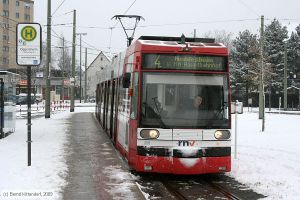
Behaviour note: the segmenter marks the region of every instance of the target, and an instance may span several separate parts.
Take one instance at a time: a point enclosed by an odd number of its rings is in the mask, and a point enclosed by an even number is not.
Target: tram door
[[[114,108],[113,125],[113,132],[112,130],[113,136],[112,136],[113,138],[113,143],[117,142],[116,141],[117,129],[118,111],[119,95],[119,83],[120,79],[118,79],[120,78],[116,79],[114,83],[115,84],[114,95],[115,93],[114,98]]]
[[[115,80],[113,80],[111,86],[112,84],[111,88],[110,101],[110,116],[109,114],[110,118],[109,133],[110,138],[113,138],[114,128],[113,130],[114,124],[114,112],[115,108],[114,107],[115,91]]]
[[[108,133],[109,135],[110,126],[110,122],[111,116],[110,118],[111,105],[110,101],[111,97],[111,81],[108,81],[107,92],[107,97],[106,101],[107,101],[106,118],[106,130]]]
[[[100,96],[99,89],[100,88],[99,84],[97,84],[96,91],[96,110],[95,111],[97,120],[99,121],[100,118],[98,117],[100,116],[99,113],[99,94]]]
[[[101,88],[100,91],[100,110],[99,108],[100,112],[100,119],[102,127],[104,127],[104,122],[103,124],[104,118],[104,102],[105,94],[104,90],[105,92],[105,87],[104,83],[101,83],[100,88]]]
[[[107,101],[108,97],[108,82],[105,82],[104,91],[104,101],[103,116],[103,126],[104,130],[107,130],[107,115],[108,105]]]
[[[131,100],[130,103],[130,114],[129,125],[130,123],[129,130],[129,138],[130,136],[129,143],[129,156],[128,160],[130,164],[134,165],[136,161],[135,158],[136,158],[137,148],[137,126],[138,120],[137,122],[138,110],[138,72],[134,72],[133,74],[132,72],[132,78],[131,83],[132,83],[130,91]]]

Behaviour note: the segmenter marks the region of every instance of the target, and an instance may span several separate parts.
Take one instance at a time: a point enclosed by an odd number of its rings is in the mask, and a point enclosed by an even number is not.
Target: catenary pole
[[[0,138],[4,138],[5,134],[4,136],[4,82],[3,78],[0,78]]]
[[[263,51],[264,33],[264,16],[261,16],[261,25],[260,42],[260,55],[261,53],[260,68],[259,85],[259,119],[263,119],[264,115],[264,104],[263,106],[264,100],[264,95],[263,78]]]
[[[272,93],[272,83],[270,80],[269,87],[269,111],[271,111],[272,101],[271,97]]]
[[[284,84],[284,109],[286,112],[287,108],[287,41],[285,41],[284,44],[284,82],[283,80]]]
[[[259,98],[259,119],[262,119],[262,132],[264,132],[265,126],[265,103],[264,86],[264,82],[263,78],[264,74],[263,67],[264,66],[263,59],[264,41],[264,16],[261,16],[261,27],[260,48],[260,52],[261,56],[260,65],[261,70],[260,73]]]
[[[79,94],[80,104],[81,102],[82,94],[81,89],[82,91],[82,76],[81,78],[82,74],[82,68],[81,70],[82,64],[82,34],[80,34],[80,60],[79,75],[80,83],[79,90]]]
[[[79,75],[80,84],[79,89],[79,94],[80,102],[81,104],[82,94],[82,68],[81,70],[82,64],[82,35],[87,35],[87,33],[77,33],[78,36],[79,34],[80,40],[80,60]]]
[[[76,45],[75,47],[76,39],[76,10],[74,10],[73,13],[73,35],[72,52],[72,69],[71,86],[71,97],[70,112],[74,112],[74,106],[75,90],[75,51]]]
[[[50,118],[50,78],[51,60],[51,0],[48,0],[47,19],[47,54],[46,69],[45,73],[46,81],[45,100],[45,118]]]
[[[87,103],[87,48],[85,48],[85,82],[84,97],[84,102]]]
[[[64,71],[65,59],[65,55],[64,40],[64,36],[62,39],[62,51],[63,49],[62,56],[62,60],[63,58],[62,65],[62,70],[61,68],[62,73],[62,77],[61,90],[61,96],[62,94],[61,100],[64,101]]]

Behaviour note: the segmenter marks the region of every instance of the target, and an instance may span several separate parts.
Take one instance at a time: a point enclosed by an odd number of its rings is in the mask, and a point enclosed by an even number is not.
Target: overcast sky
[[[193,36],[194,28],[199,37],[210,31],[219,30],[224,30],[232,33],[236,35],[241,31],[248,29],[253,33],[259,34],[260,22],[260,16],[264,15],[266,19],[265,24],[269,24],[272,19],[276,18],[280,20],[282,24],[287,26],[289,31],[294,30],[296,26],[300,24],[300,0],[210,0],[208,1],[196,0],[107,0],[52,0],[52,11],[53,15],[52,22],[53,25],[62,24],[67,24],[64,26],[52,26],[53,30],[52,34],[64,35],[67,41],[72,41],[72,24],[73,17],[71,11],[77,9],[77,33],[87,33],[87,36],[82,36],[83,46],[91,48],[89,51],[88,63],[92,62],[99,50],[116,53],[122,51],[126,48],[126,37],[121,27],[120,23],[116,24],[117,20],[110,20],[115,15],[125,14],[132,15],[141,15],[145,20],[140,22],[135,34],[135,39],[142,35],[179,36],[184,33],[187,36]],[[47,0],[35,0],[35,13],[34,21],[46,26],[47,20]],[[52,45],[58,45],[57,37],[52,36]],[[43,25],[43,32],[47,28]],[[80,59],[78,55],[76,59]],[[116,27],[113,29],[109,28]]]

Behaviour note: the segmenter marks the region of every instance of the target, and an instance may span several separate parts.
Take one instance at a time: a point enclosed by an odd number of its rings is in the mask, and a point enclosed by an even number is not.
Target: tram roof
[[[227,55],[228,53],[228,48],[224,44],[220,43],[215,43],[215,39],[211,38],[185,38],[184,36],[178,37],[153,36],[142,36],[127,48],[126,55],[129,55],[135,52],[142,51],[147,52],[151,51],[172,52],[192,52],[207,53]]]
[[[179,47],[185,46],[194,47],[201,47],[220,48],[226,48],[225,44],[219,43],[215,43],[215,39],[213,38],[186,38],[182,36],[183,37],[175,37],[155,36],[142,36],[136,41],[139,43],[143,45],[151,45],[160,46]]]
[[[181,37],[174,37],[158,36],[142,36],[137,40],[143,40],[160,41],[170,41],[182,43],[184,39],[184,42],[193,42],[210,43],[215,43],[215,39],[213,38],[187,38],[183,36]]]

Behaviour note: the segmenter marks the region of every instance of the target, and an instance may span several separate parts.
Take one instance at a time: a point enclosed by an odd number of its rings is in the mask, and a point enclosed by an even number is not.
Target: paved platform
[[[132,199],[144,199],[144,198],[128,170],[128,166],[119,156],[108,137],[104,132],[92,113],[75,113],[70,120],[68,135],[68,143],[66,149],[67,154],[68,174],[66,180],[68,183],[64,190],[62,195],[64,200],[87,200]]]

